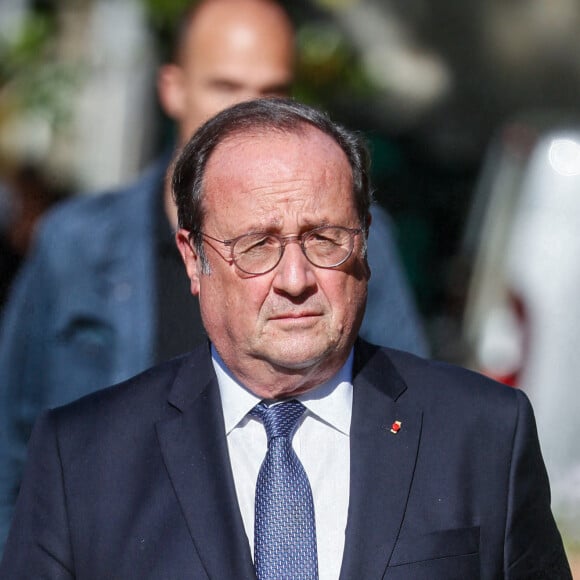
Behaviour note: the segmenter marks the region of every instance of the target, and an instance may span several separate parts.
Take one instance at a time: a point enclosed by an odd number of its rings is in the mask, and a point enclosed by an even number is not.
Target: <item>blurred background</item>
[[[528,390],[533,401],[554,490],[554,502],[570,551],[580,550],[580,442],[578,380],[580,369],[577,329],[580,322],[580,41],[580,1],[570,0],[287,0],[285,4],[297,25],[299,64],[295,97],[328,110],[336,120],[364,133],[371,147],[376,198],[393,216],[402,259],[429,337],[433,357],[462,364]],[[161,114],[154,91],[156,69],[185,0],[1,0],[0,13],[0,300],[4,299],[13,276],[26,253],[38,217],[53,204],[71,195],[85,195],[129,181],[173,140],[170,123]]]

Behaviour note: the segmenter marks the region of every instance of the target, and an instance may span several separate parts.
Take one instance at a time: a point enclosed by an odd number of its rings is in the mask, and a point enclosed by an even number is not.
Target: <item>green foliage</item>
[[[192,0],[142,0],[151,22],[154,27],[161,29],[173,26],[179,16],[189,5],[193,4]]]
[[[322,22],[303,22],[298,28],[297,40],[298,60],[297,80],[294,92],[295,97],[305,102],[331,106],[337,95],[344,99],[349,96],[355,100],[361,99],[373,93],[374,89],[360,63],[352,46],[338,28],[330,21]]]
[[[55,127],[67,123],[70,117],[70,102],[72,93],[76,86],[79,73],[72,65],[59,62],[55,52],[55,41],[58,33],[55,14],[47,11],[39,12],[31,11],[26,17],[18,34],[11,39],[0,39],[0,109],[27,115],[39,115],[46,119]]]
[[[16,38],[10,40],[6,38],[0,38],[0,88],[24,69],[38,65],[44,59],[47,47],[56,30],[54,20],[50,15],[31,13],[26,19],[20,32]]]
[[[167,56],[171,50],[176,26],[182,14],[188,7],[197,4],[196,0],[141,0],[144,6],[149,25],[155,36],[158,45],[158,49],[163,56]]]

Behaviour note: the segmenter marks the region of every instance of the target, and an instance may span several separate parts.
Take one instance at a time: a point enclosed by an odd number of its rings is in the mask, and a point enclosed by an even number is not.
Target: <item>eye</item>
[[[210,87],[217,92],[225,94],[233,94],[242,90],[243,86],[239,83],[225,79],[215,79],[210,83]]]
[[[325,228],[312,231],[308,236],[306,242],[312,244],[341,245],[341,240],[340,232],[334,228]]]
[[[318,233],[312,238],[316,241],[334,243],[336,243],[336,239],[328,234]]]
[[[235,249],[237,254],[243,254],[262,251],[278,246],[277,238],[263,234],[251,234],[238,240]]]

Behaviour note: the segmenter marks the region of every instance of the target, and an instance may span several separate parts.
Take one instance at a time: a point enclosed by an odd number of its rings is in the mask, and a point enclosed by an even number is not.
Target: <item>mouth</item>
[[[313,318],[321,316],[321,314],[317,312],[291,312],[287,313],[277,314],[271,317],[270,320],[296,320]]]
[[[315,326],[319,321],[321,317],[321,313],[308,311],[310,312],[292,312],[277,314],[273,316],[269,319],[271,323],[275,324],[278,328],[290,330],[291,329],[306,329]]]

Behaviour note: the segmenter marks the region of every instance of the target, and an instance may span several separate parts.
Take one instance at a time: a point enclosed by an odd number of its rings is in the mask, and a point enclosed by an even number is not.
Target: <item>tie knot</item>
[[[267,434],[268,441],[276,437],[282,437],[291,439],[296,428],[299,420],[305,411],[305,407],[297,400],[291,400],[285,402],[269,406],[262,402],[255,406],[250,412],[250,414],[261,419]]]

